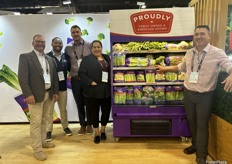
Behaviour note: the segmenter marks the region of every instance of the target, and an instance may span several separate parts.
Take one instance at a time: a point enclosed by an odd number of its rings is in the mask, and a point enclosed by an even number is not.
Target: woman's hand
[[[96,86],[98,84],[93,81],[91,84],[91,86]]]

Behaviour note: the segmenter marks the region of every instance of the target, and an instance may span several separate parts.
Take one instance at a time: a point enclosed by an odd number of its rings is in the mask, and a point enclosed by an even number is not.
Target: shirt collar
[[[35,52],[37,56],[44,56],[44,53],[38,52],[38,51],[34,49],[34,53]]]
[[[203,51],[207,53],[208,52],[209,52],[211,46],[209,42],[208,44],[202,51],[203,53]],[[193,49],[193,52],[198,53],[199,53],[197,49],[196,48],[195,46]]]
[[[84,41],[83,38],[80,38],[79,42],[77,43],[80,44],[84,45]],[[72,45],[74,45],[74,41],[73,40]]]
[[[57,57],[61,56],[62,53],[60,52],[61,53],[57,53],[52,50],[53,56]]]

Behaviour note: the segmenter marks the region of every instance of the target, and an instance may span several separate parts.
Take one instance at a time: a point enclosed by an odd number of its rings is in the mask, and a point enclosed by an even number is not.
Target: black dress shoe
[[[196,148],[192,146],[185,148],[184,151],[185,154],[194,154],[196,152]]]
[[[101,134],[101,140],[106,140],[106,138],[107,138],[105,133],[103,131]]]
[[[206,159],[204,158],[196,158],[196,160],[197,164],[206,164]]]
[[[94,142],[95,144],[99,144],[100,142],[100,136],[95,136],[94,138]]]

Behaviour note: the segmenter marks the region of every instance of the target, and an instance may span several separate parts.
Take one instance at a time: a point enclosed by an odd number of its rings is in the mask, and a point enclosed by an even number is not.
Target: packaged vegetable
[[[144,67],[148,66],[149,61],[150,60],[144,57],[128,57],[126,60],[126,66],[131,67]]]
[[[154,90],[152,86],[144,86],[143,89],[142,104],[145,105],[150,105],[154,104],[154,95],[153,97],[154,93]]]
[[[142,103],[142,86],[135,86],[133,87],[134,93],[134,97],[133,95],[134,100],[134,104],[137,105],[141,105]]]
[[[126,104],[131,105],[133,105],[134,99],[133,97],[134,95],[133,87],[127,87],[126,90]]]
[[[165,96],[165,86],[155,86],[154,89],[154,101],[156,105],[165,104],[166,97]]]
[[[145,75],[144,71],[137,71],[136,76],[137,82],[145,82],[145,76],[144,73]]]
[[[170,66],[174,65],[177,65],[183,61],[184,55],[177,55],[179,56],[175,55],[168,55],[165,59],[165,63],[168,65],[172,65]]]
[[[114,82],[122,83],[125,82],[124,77],[124,72],[122,71],[114,71]]]
[[[165,81],[165,74],[163,73],[156,73],[155,76],[155,81],[157,82],[161,82]]]
[[[125,71],[124,77],[124,81],[127,82],[136,82],[136,78],[135,71]]]
[[[114,104],[116,104],[121,105],[126,104],[126,88],[124,87],[114,87]]]
[[[167,82],[172,82],[177,81],[177,73],[175,72],[165,72],[165,78]]]
[[[146,82],[149,83],[154,83],[155,81],[155,70],[153,69],[147,69],[149,70],[145,70],[146,78]]]

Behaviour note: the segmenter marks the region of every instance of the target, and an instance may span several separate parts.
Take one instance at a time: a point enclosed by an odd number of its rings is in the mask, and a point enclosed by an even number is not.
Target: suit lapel
[[[33,50],[31,54],[30,53],[30,58],[32,62],[33,62],[35,67],[42,79],[43,79],[43,77],[42,68],[37,56],[36,55],[36,54]]]

